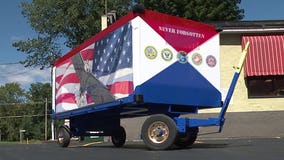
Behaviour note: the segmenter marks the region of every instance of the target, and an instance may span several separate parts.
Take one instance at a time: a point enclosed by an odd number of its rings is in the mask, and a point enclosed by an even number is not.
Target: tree
[[[95,34],[100,31],[101,17],[105,11],[104,0],[47,0],[34,0],[31,2],[25,2],[21,3],[22,11],[23,16],[27,19],[32,29],[37,32],[38,36],[34,38],[30,38],[26,40],[21,40],[12,44],[17,50],[27,54],[27,58],[20,62],[27,67],[41,67],[42,69],[50,67],[56,58],[61,57],[61,41],[66,47],[73,48]],[[126,0],[115,0],[107,3],[109,7],[117,10],[118,15],[122,15],[126,13],[128,8],[130,5],[130,1]]]
[[[25,92],[20,86],[18,83],[8,83],[0,87],[0,102],[1,104],[10,103],[22,103],[26,101],[26,96]]]
[[[51,85],[48,83],[33,83],[27,92],[20,88],[19,84],[15,83],[8,83],[0,87],[0,121],[1,139],[8,141],[19,141],[19,130],[26,130],[25,134],[25,138],[43,140],[45,136],[44,137],[45,126],[44,122],[45,108],[45,99],[51,100]],[[52,113],[51,112],[51,106],[48,102],[48,114]],[[50,125],[50,117],[48,122]]]
[[[160,1],[157,4],[157,0],[138,0],[138,2],[144,4],[145,8],[146,8],[173,15],[189,19],[200,21],[204,21],[227,20],[229,21],[234,20],[241,20],[244,16],[244,11],[243,9],[239,9],[238,4],[240,4],[242,0],[166,0]]]
[[[35,115],[41,115],[39,116],[32,117],[32,127],[29,127],[29,136],[33,138],[34,139],[44,139],[45,123],[44,119],[45,111],[45,103],[46,99],[49,101],[51,101],[51,96],[52,98],[51,91],[51,87],[50,83],[32,83],[30,87],[28,92],[28,101],[32,108],[30,111],[30,114]],[[48,114],[51,114],[51,106],[49,102],[48,105]],[[50,124],[50,119],[49,117],[48,124]]]
[[[51,66],[55,59],[62,55],[62,43],[69,48],[73,48],[100,31],[101,15],[105,14],[105,4],[106,0],[48,0],[34,0],[31,2],[24,2],[21,4],[23,16],[27,19],[31,27],[38,33],[38,37],[23,40],[13,43],[13,46],[27,55],[26,59],[20,62],[27,67],[36,67],[47,68]],[[145,8],[165,13],[190,19],[202,21],[215,20],[239,20],[243,18],[244,11],[237,6],[242,0],[165,0],[161,1],[153,0],[111,0],[113,1],[108,0],[107,4],[108,8],[117,11],[118,16],[122,16],[131,10],[131,6],[137,3],[143,4]]]
[[[8,83],[0,87],[0,117],[1,117],[0,121],[1,139],[7,140],[10,141],[14,141],[19,139],[19,131],[21,124],[21,120],[17,119],[15,116],[19,115],[22,110],[25,107],[19,104],[26,102],[26,94],[24,90],[19,87],[21,86],[17,83]]]

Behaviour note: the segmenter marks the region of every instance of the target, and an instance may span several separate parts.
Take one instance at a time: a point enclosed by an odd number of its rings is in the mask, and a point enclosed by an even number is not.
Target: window
[[[245,78],[248,92],[248,98],[271,98],[284,97],[284,75],[280,76],[253,76],[247,77]]]

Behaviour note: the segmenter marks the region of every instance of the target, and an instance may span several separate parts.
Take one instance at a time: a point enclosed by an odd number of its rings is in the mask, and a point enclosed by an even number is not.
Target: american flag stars
[[[117,71],[118,70],[126,68],[132,68],[132,29],[130,23],[128,23],[109,34],[95,43],[94,53],[93,74],[97,76],[97,78],[108,75]]]

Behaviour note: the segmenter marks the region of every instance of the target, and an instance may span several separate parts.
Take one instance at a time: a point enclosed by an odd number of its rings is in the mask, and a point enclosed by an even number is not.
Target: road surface
[[[151,151],[147,149],[143,142],[127,142],[123,148],[114,148],[111,143],[106,143],[96,144],[77,142],[72,142],[69,148],[60,148],[57,143],[51,142],[40,144],[22,144],[0,145],[0,160],[78,160],[99,160],[103,159],[112,160],[159,160],[157,159],[170,160],[176,159],[193,160],[235,160],[245,159],[252,160],[283,160],[284,156],[284,137],[280,137],[276,138],[254,138],[230,139],[208,140],[198,140],[191,148],[181,149],[176,149],[164,151]]]

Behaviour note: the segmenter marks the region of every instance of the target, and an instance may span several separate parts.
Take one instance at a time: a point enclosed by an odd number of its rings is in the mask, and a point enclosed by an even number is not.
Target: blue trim
[[[240,74],[239,72],[235,72],[228,92],[224,102],[220,113],[219,114],[218,118],[211,118],[211,117],[207,119],[201,119],[177,118],[179,117],[174,118],[178,128],[178,131],[183,133],[186,131],[184,131],[186,126],[189,127],[198,127],[203,126],[201,127],[214,126],[219,126],[219,132],[221,132],[223,128],[224,122],[225,124],[225,119],[224,117],[225,115],[231,99],[236,85]]]
[[[63,112],[59,113],[57,113],[52,117],[55,118],[59,118],[57,119],[64,118],[68,118],[76,116],[78,116],[91,113],[102,111],[104,111],[112,108],[121,106],[122,102],[120,101],[117,101],[113,102],[104,104],[96,105],[91,105],[86,107],[80,108],[73,110]]]
[[[209,107],[207,108],[221,106],[221,93],[202,75],[192,66],[188,63],[184,64],[177,62],[172,65],[158,74],[153,77],[141,85],[139,87],[139,91],[143,96],[144,102],[149,103],[157,103],[168,104],[185,105],[192,106]]]
[[[191,127],[197,127],[204,126],[202,127],[211,126],[220,126],[220,124],[221,124],[219,119],[217,118],[211,118],[211,117],[207,119],[188,119],[188,125]]]
[[[236,72],[235,73],[234,75],[229,89],[224,102],[223,105],[222,109],[219,115],[219,119],[224,119],[224,117],[226,113],[228,107],[232,96],[236,85],[240,74]]]

